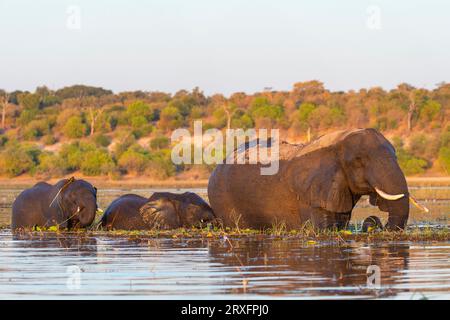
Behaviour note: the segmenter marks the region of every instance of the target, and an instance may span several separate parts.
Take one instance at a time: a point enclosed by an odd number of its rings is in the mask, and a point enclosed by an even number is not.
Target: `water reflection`
[[[395,243],[372,244],[352,243],[342,246],[329,243],[306,244],[298,240],[281,240],[264,237],[259,238],[233,239],[229,242],[218,240],[184,239],[152,239],[141,241],[104,237],[91,237],[72,235],[32,236],[26,235],[14,236],[8,231],[1,231],[0,236],[0,298],[147,298],[205,298],[338,298],[385,297],[420,298],[422,294],[428,297],[450,297],[450,243],[423,244]],[[381,290],[367,287],[367,269],[368,265],[378,265],[381,271]],[[76,289],[67,287],[67,280],[72,274],[67,271],[70,266],[78,266],[80,273],[80,287]]]
[[[395,281],[395,276],[400,272],[408,268],[409,244],[397,244],[381,246],[364,246],[354,244],[344,247],[326,245],[314,245],[306,246],[298,241],[271,240],[259,241],[251,240],[244,243],[239,243],[231,250],[222,247],[210,246],[210,258],[221,264],[220,268],[226,265],[236,269],[237,284],[242,280],[247,285],[235,288],[234,293],[258,293],[293,296],[300,295],[322,296],[347,295],[357,295],[361,294],[374,296],[394,294],[394,291],[387,290]],[[367,268],[371,265],[378,265],[381,270],[381,280],[385,290],[371,290],[367,288]]]

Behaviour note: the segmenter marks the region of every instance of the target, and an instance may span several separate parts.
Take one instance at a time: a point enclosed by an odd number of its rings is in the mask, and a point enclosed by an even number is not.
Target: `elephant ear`
[[[343,170],[340,165],[338,157],[330,147],[319,150],[302,155],[293,162],[290,175],[294,180],[293,182],[294,192],[298,194],[299,200],[314,208],[321,208],[331,212],[337,212],[342,213],[351,211],[354,205],[354,199],[349,187]]]

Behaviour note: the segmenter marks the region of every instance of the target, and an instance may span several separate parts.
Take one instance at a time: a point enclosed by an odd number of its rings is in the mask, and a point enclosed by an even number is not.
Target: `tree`
[[[8,107],[10,94],[6,91],[4,90],[0,90],[0,102],[2,105],[2,118],[1,122],[2,130],[6,129],[5,128],[5,126],[7,107]]]
[[[68,119],[68,120],[63,129],[64,134],[69,138],[79,138],[83,137],[86,131],[86,127],[85,125],[82,121],[81,117],[77,116],[73,116]]]
[[[94,107],[90,107],[88,108],[90,120],[90,136],[93,136],[94,134],[96,122],[103,112],[103,109],[101,108],[95,109]]]
[[[92,96],[87,98],[87,108],[89,116],[90,124],[90,136],[93,136],[95,132],[95,127],[97,119],[102,115],[103,111],[104,111],[102,102],[101,97]]]
[[[324,88],[324,84],[322,82],[315,80],[311,81],[295,83],[291,94],[297,105],[304,103],[310,103],[318,105],[320,104],[324,104],[329,97],[329,92]]]
[[[224,110],[227,118],[227,129],[231,129],[231,121],[233,116],[237,110],[236,106],[233,104],[224,104],[223,107]]]
[[[83,99],[84,97],[91,96],[99,97],[101,96],[114,94],[111,90],[107,90],[100,87],[87,86],[83,85],[74,85],[72,86],[65,87],[56,91],[55,94],[58,97],[62,99],[75,98],[79,100]]]
[[[89,151],[84,154],[83,160],[81,164],[80,169],[83,174],[87,176],[96,176],[104,174],[109,174],[114,168],[114,163],[111,157],[106,151],[102,150],[92,150],[94,151]]]
[[[40,106],[41,102],[41,97],[37,94],[25,93],[21,93],[23,94],[19,94],[18,99],[19,104],[25,109],[28,110],[38,110]]]
[[[299,120],[307,125],[307,142],[311,142],[311,114],[316,110],[316,106],[314,104],[310,103],[304,103],[299,106],[298,113]]]
[[[422,107],[420,111],[420,117],[424,120],[428,122],[435,120],[439,114],[441,110],[441,104],[433,100],[428,100]]]
[[[123,153],[118,161],[119,168],[126,171],[128,173],[137,174],[141,173],[145,170],[149,160],[146,155],[136,150],[130,149]]]
[[[408,108],[407,125],[407,129],[409,133],[411,132],[412,124],[412,119],[417,109],[414,92],[413,90],[409,95],[409,97],[410,103]]]
[[[172,130],[177,128],[181,126],[183,121],[182,122],[182,117],[178,109],[172,106],[167,106],[161,111],[160,118],[158,125],[163,131]]]

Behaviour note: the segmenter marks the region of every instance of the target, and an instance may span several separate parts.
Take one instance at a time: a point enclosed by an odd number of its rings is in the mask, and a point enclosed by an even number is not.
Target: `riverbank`
[[[345,245],[356,242],[364,242],[368,243],[381,242],[390,242],[407,241],[412,242],[435,241],[450,241],[450,228],[447,226],[413,226],[404,231],[393,232],[391,231],[385,231],[365,233],[359,231],[352,226],[349,230],[336,231],[330,230],[318,230],[307,225],[301,228],[293,230],[287,230],[281,226],[276,226],[265,230],[230,228],[193,229],[182,228],[171,230],[157,230],[133,231],[117,230],[113,231],[95,230],[78,230],[69,232],[62,230],[51,230],[27,231],[15,234],[16,239],[44,239],[50,237],[71,237],[75,236],[80,238],[91,237],[105,237],[126,239],[130,241],[144,242],[154,239],[177,239],[181,240],[200,239],[206,240],[211,239],[221,240],[232,249],[233,247],[233,240],[239,240],[247,238],[289,240],[293,239],[303,241],[305,245],[320,245],[324,244]],[[0,227],[3,232],[10,231],[6,226]]]
[[[173,178],[162,180],[154,180],[144,177],[124,177],[120,179],[111,179],[107,177],[88,177],[80,175],[74,175],[78,179],[85,179],[98,188],[175,188],[206,188],[208,184],[208,179],[190,180],[184,180]],[[30,177],[20,177],[8,179],[9,178],[0,178],[0,189],[15,188],[26,188],[32,186],[38,182],[43,181],[53,184],[62,179],[72,177],[73,175],[68,175],[57,178],[41,179]],[[450,184],[450,177],[449,179],[449,186]]]
[[[138,188],[206,188],[208,184],[208,179],[181,179],[176,177],[163,180],[155,180],[144,177],[125,176],[119,179],[111,179],[105,176],[98,177],[88,177],[81,175],[75,175],[75,178],[84,179],[92,183],[98,188],[131,188],[129,187]],[[12,187],[17,188],[22,188],[29,187],[41,181],[45,181],[51,184],[55,183],[60,180],[65,178],[69,178],[73,175],[69,175],[56,178],[45,179],[28,176],[22,176],[14,178],[0,178],[0,189],[8,188]],[[407,182],[410,187],[443,187],[450,186],[450,176],[433,176],[431,177],[407,177]]]

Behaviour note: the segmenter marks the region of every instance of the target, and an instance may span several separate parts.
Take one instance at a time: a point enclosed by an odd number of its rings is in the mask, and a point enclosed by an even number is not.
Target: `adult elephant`
[[[283,222],[290,228],[294,228],[309,220],[318,228],[343,228],[348,224],[353,209],[362,195],[369,195],[372,204],[389,213],[387,228],[393,230],[404,229],[409,215],[409,195],[406,180],[398,164],[394,148],[388,140],[375,129],[357,129],[340,131],[325,135],[307,145],[295,145],[282,142],[279,147],[280,156],[278,173],[271,175],[260,175],[261,164],[219,164],[209,179],[208,194],[211,206],[218,218],[226,225],[232,225],[238,221],[242,225],[255,228],[264,228]],[[245,149],[236,149],[232,156],[236,158],[239,152],[248,152],[251,147],[248,143]]]
[[[201,197],[194,193],[186,192],[182,194],[178,194],[166,192],[155,192],[148,199],[134,194],[126,194],[114,200],[105,211],[102,220],[102,226],[108,229],[133,230],[148,230],[153,228],[164,229],[171,229],[183,227],[202,226],[215,219],[214,213],[210,207]]]
[[[79,180],[73,178],[61,180],[54,185],[51,185],[45,182],[39,182],[31,188],[24,190],[15,200],[12,207],[12,230],[33,228],[37,226],[42,227],[58,226],[62,228],[72,229],[76,227],[87,227],[93,222],[97,209],[97,200],[96,202],[97,189],[85,180]]]

